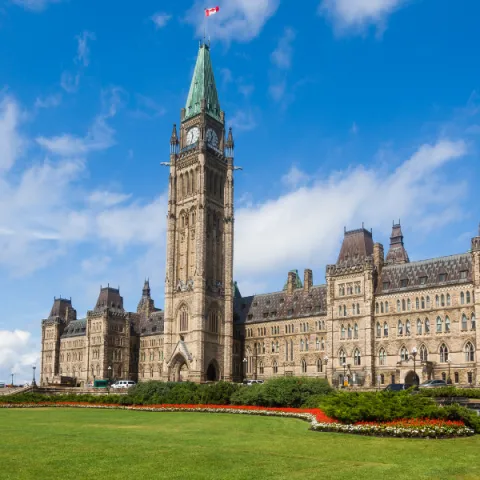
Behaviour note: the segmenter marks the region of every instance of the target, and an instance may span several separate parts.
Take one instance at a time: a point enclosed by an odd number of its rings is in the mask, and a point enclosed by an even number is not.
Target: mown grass
[[[0,479],[177,479],[356,479],[480,479],[480,463],[478,459],[480,436],[448,440],[428,440],[390,439],[314,432],[308,431],[308,423],[293,419],[225,414],[129,412],[130,411],[40,408],[0,410]]]

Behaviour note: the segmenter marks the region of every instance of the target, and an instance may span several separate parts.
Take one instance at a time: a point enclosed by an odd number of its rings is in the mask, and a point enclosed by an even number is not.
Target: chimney
[[[292,295],[293,293],[293,291],[296,285],[296,273],[291,271],[288,273],[287,290],[287,295]]]
[[[373,247],[373,257],[374,265],[376,266],[378,273],[381,273],[384,263],[384,248],[382,244],[380,243],[375,243]]]
[[[308,292],[311,288],[313,285],[313,274],[311,269],[305,269],[304,272],[304,290]]]

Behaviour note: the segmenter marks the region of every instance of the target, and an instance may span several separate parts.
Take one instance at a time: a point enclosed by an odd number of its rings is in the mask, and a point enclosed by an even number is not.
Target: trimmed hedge
[[[383,392],[339,392],[322,398],[318,406],[329,416],[339,420],[344,423],[371,422],[388,422],[401,419],[429,419],[462,420],[468,426],[480,434],[480,417],[473,411],[455,404],[446,406],[438,406],[432,398],[417,394],[413,395],[408,391],[400,392],[381,391]]]
[[[480,399],[480,389],[476,388],[458,388],[453,386],[451,387],[436,388],[426,389],[420,389],[419,393],[423,396],[428,397],[434,397],[436,398],[441,397],[450,398],[461,397],[465,397],[475,399]]]

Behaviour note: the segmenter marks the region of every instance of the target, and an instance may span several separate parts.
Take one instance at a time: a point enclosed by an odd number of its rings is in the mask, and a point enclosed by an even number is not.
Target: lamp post
[[[112,368],[110,365],[108,368],[108,379],[110,382],[111,378],[111,372]]]
[[[33,373],[32,386],[36,386],[36,382],[35,375],[36,365],[32,365]]]
[[[343,378],[343,385],[345,388],[345,382],[346,372],[346,368],[347,366],[345,362],[343,362],[343,367],[344,371]]]
[[[449,359],[447,360],[448,366],[448,373],[447,384],[452,384],[451,375],[451,360]]]
[[[12,372],[11,375],[12,379],[11,383],[12,389],[14,385],[14,372]]]
[[[414,378],[418,385],[417,379],[416,368],[416,363],[417,349],[415,345],[412,349],[412,352],[411,352],[414,363]]]
[[[242,362],[243,364],[243,377],[244,381],[246,379],[247,367],[247,362],[248,362],[246,357],[245,357]]]
[[[324,357],[325,373],[325,378],[327,381],[327,370],[328,358],[329,360],[328,356],[326,356]]]

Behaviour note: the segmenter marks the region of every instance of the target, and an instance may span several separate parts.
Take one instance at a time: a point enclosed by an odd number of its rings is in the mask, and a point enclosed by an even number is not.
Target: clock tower
[[[234,145],[231,129],[225,141],[225,116],[220,107],[211,61],[209,46],[201,43],[186,105],[182,110],[179,134],[175,125],[171,136],[169,190],[167,221],[167,248],[165,290],[164,359],[163,380],[200,382],[232,379],[233,314],[233,170],[233,155]]]

